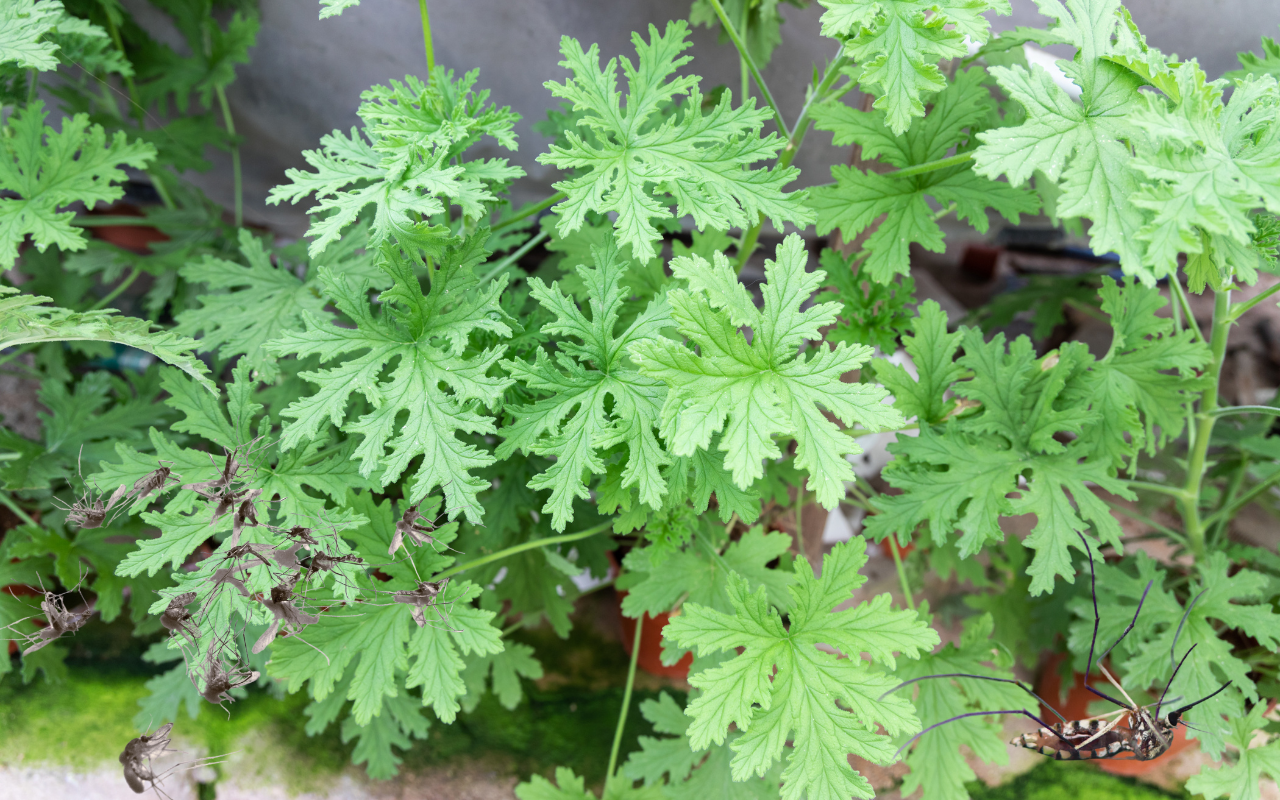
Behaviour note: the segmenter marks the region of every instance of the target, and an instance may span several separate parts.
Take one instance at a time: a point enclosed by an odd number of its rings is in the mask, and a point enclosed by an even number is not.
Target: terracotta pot
[[[88,229],[94,237],[143,256],[151,253],[150,244],[154,242],[167,241],[171,238],[152,226],[116,225],[92,226]],[[142,210],[133,204],[121,201],[105,208],[86,212],[90,215],[97,216],[101,215],[144,217]]]
[[[914,551],[915,547],[914,543],[908,544],[904,547],[897,543],[896,537],[889,536],[880,540],[878,544],[883,554],[887,558],[893,558],[893,549],[896,548],[900,558],[904,558]]]
[[[640,640],[640,650],[637,660],[638,666],[650,674],[682,680],[687,679],[693,658],[692,653],[686,653],[674,666],[666,666],[661,661],[663,630],[670,619],[670,613],[664,612],[652,618],[647,613],[643,616]],[[618,591],[619,609],[619,616],[623,633],[623,644],[628,656],[631,657],[637,621],[621,614],[621,600],[627,593]]]
[[[1097,696],[1085,689],[1084,674],[1077,672],[1073,675],[1074,682],[1064,702],[1060,695],[1061,681],[1058,668],[1066,656],[1062,654],[1054,654],[1041,673],[1035,690],[1044,701],[1053,703],[1056,710],[1069,720],[1086,719],[1089,715],[1088,706],[1095,700],[1101,700]],[[1185,726],[1177,726],[1174,731],[1172,744],[1165,754],[1149,761],[1140,761],[1132,759],[1102,759],[1094,761],[1101,769],[1112,774],[1132,777],[1142,775],[1158,768],[1160,761],[1198,744],[1187,739]],[[1100,691],[1115,696],[1114,687],[1100,674],[1093,674],[1090,679],[1089,684]],[[1048,722],[1056,722],[1056,717],[1042,703],[1040,716]]]

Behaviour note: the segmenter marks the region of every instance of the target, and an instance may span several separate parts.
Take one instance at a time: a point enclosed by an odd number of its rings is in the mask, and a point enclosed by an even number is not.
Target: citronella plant
[[[871,798],[875,790],[849,759],[908,766],[903,793],[964,799],[972,759],[1008,760],[996,714],[1038,714],[1012,670],[1063,644],[1082,670],[1134,620],[1106,664],[1124,689],[1205,701],[1178,712],[1205,753],[1224,760],[1187,783],[1205,797],[1259,798],[1261,776],[1280,777],[1267,700],[1280,689],[1280,556],[1231,541],[1231,520],[1249,503],[1275,504],[1277,404],[1227,406],[1219,384],[1231,326],[1280,290],[1279,282],[1241,302],[1231,292],[1280,269],[1280,52],[1271,40],[1222,80],[1148,45],[1118,0],[1036,0],[1051,25],[992,37],[988,15],[1010,12],[1007,2],[823,1],[822,33],[838,44],[837,57],[816,69],[797,118],[787,120],[760,72],[780,40],[778,3],[697,0],[689,21],[714,27],[740,54],[739,85],[717,90],[692,73],[688,21],[632,34],[633,53],[609,54],[565,36],[544,131],[556,140],[537,160],[562,170],[551,197],[518,209],[506,198],[521,168],[470,152],[483,139],[515,151],[514,112],[491,101],[481,73],[436,66],[427,2],[420,2],[425,68],[364,93],[358,129],[324,135],[268,202],[308,203],[308,241],[282,248],[242,224],[238,155],[233,226],[177,173],[204,165],[205,146],[238,147],[225,89],[253,42],[257,18],[244,6],[219,28],[201,0],[156,0],[188,40],[188,57],[153,41],[116,2],[18,0],[0,7],[0,269],[0,363],[41,380],[42,440],[0,432],[0,499],[15,522],[0,543],[0,582],[75,589],[107,621],[129,609],[139,638],[166,630],[145,657],[161,667],[136,718],[140,728],[202,713],[256,684],[308,695],[307,734],[336,725],[372,778],[395,776],[403,751],[492,692],[509,709],[542,671],[537,651],[511,635],[543,621],[565,638],[583,573],[605,580],[619,545],[626,616],[668,613],[663,661],[694,655],[685,708],[668,693],[639,705],[656,734],[620,753],[639,654],[637,633],[603,788],[604,797]],[[1044,333],[1062,319],[1062,298],[1095,306],[1112,333],[1105,353],[1070,340],[1044,353],[1026,336],[988,335],[913,297],[912,247],[944,251],[946,216],[986,234],[995,213],[1010,225],[1040,211],[1118,257],[1121,276],[1053,281],[996,301],[987,324],[1034,306]],[[861,507],[867,536],[928,547],[905,560],[892,548],[904,597],[861,597],[864,540],[835,545],[817,564],[801,556],[800,507]],[[121,198],[127,167],[148,178],[160,201],[136,219],[170,236],[142,256],[84,236],[94,206]],[[16,659],[24,680],[65,676],[58,637],[37,633],[28,603],[0,594],[0,623],[31,652]],[[945,646],[920,591],[922,568],[973,582],[960,641]],[[831,182],[797,191],[794,158],[809,135],[860,147],[861,161],[831,166]],[[594,797],[582,778],[563,766],[517,786],[521,800]],[[862,435],[904,430],[878,482],[854,476]],[[1117,514],[1142,517],[1176,557],[1131,556]],[[1026,42],[1075,50],[1057,65],[1079,96],[1023,57]],[[755,292],[738,280],[768,224],[779,234]],[[109,342],[164,362],[117,376]],[[1207,331],[1192,318],[1188,291],[1213,298]],[[1029,536],[1010,537],[1002,519],[1033,514]],[[320,18],[337,16],[359,0],[322,0]],[[814,252],[813,237],[837,233],[847,247]],[[855,88],[875,99],[866,109],[845,102]],[[50,125],[48,96],[66,113]]]

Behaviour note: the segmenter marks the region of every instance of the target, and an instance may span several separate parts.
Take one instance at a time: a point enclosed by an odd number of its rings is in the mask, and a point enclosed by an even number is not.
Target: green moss
[[[137,701],[147,693],[143,677],[102,677],[88,671],[72,670],[69,681],[54,685],[40,680],[24,687],[8,681],[0,685],[0,763],[55,762],[81,768],[116,759],[126,743],[137,734],[130,720],[137,712]]]
[[[1133,779],[1110,775],[1089,764],[1056,762],[1046,760],[1034,769],[1001,786],[989,788],[977,782],[967,786],[972,800],[1167,800],[1171,798],[1186,798],[1186,794],[1172,794]]]

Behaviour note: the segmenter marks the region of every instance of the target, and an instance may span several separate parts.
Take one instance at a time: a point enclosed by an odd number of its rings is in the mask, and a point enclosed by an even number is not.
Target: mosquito
[[[259,653],[273,642],[282,627],[290,634],[296,635],[304,626],[317,623],[320,616],[299,610],[294,603],[294,588],[301,576],[301,572],[294,572],[271,589],[268,597],[263,598],[263,603],[272,613],[274,618],[265,632],[261,635],[252,648],[253,653]]]
[[[179,484],[177,483],[169,484],[170,480],[180,481],[181,476],[173,472],[171,468],[173,461],[158,461],[158,469],[137,480],[129,491],[128,496],[136,502],[145,499],[154,493],[163,494]]]
[[[135,792],[140,794],[145,792],[148,784],[159,795],[169,799],[169,795],[159,788],[159,784],[165,777],[181,768],[191,769],[223,763],[224,756],[213,756],[179,764],[159,774],[155,773],[151,760],[159,757],[165,752],[176,752],[167,748],[174,723],[168,723],[149,735],[145,734],[130,740],[119,757],[127,785]]]
[[[406,537],[416,546],[429,543],[434,551],[437,539],[429,535],[437,529],[433,521],[429,521],[419,513],[420,503],[415,503],[407,508],[401,518],[395,525],[395,530],[388,553],[392,557],[402,545]],[[447,549],[458,552],[443,542],[441,542]]]
[[[240,482],[237,477],[245,465],[235,458],[242,448],[238,447],[226,452],[225,462],[218,477],[208,481],[184,484],[181,488],[195,492],[207,501],[215,504],[213,516],[211,522],[216,522],[220,517],[241,507],[246,499],[255,499],[262,491],[236,488]],[[248,448],[263,437],[259,437],[243,447]],[[252,450],[246,450],[246,456],[252,453]]]
[[[940,726],[963,718],[996,714],[1020,714],[1040,723],[1041,727],[1036,731],[1015,737],[1010,744],[1037,751],[1056,760],[1090,760],[1113,759],[1124,753],[1132,753],[1131,760],[1146,761],[1155,759],[1169,750],[1177,724],[1188,725],[1182,718],[1186,712],[1226,690],[1232,684],[1230,680],[1208,696],[1176,708],[1161,719],[1160,712],[1170,686],[1196,645],[1192,646],[1174,666],[1172,674],[1155,705],[1154,713],[1137,704],[1101,662],[1135,627],[1143,605],[1154,581],[1148,583],[1139,601],[1132,620],[1114,643],[1095,660],[1095,648],[1100,623],[1092,552],[1083,536],[1077,532],[1085,546],[1091,577],[1091,591],[1095,618],[1086,675],[1090,674],[1095,663],[1124,700],[1117,699],[1085,683],[1086,690],[1120,707],[1117,711],[1081,720],[1067,720],[1055,711],[1061,722],[1050,724],[1024,709],[983,711],[965,713],[931,725],[915,735],[897,751],[895,758],[926,733]],[[958,677],[1016,684],[1052,710],[1052,706],[1025,685],[1015,680],[959,673],[925,676],[907,681],[885,693],[883,697],[916,681],[935,678]],[[1177,639],[1191,609],[1199,598],[1198,594],[1188,606],[1172,643],[1170,655],[1173,664]],[[1120,724],[1127,718],[1128,724]]]
[[[191,613],[186,607],[198,597],[196,592],[186,592],[173,597],[165,611],[161,615],[160,621],[163,627],[172,633],[177,633],[190,641],[193,646],[197,646],[200,633]]]
[[[434,582],[419,581],[416,589],[393,592],[393,602],[410,605],[412,618],[420,628],[428,625],[425,614],[427,608],[433,608],[441,621],[446,627],[437,629],[458,633],[463,632],[448,627],[449,623],[441,610],[441,606],[452,606],[452,601],[445,602],[441,600],[449,581],[448,577]]]
[[[19,634],[29,646],[21,653],[24,657],[39,650],[68,633],[75,633],[86,624],[94,612],[92,606],[78,611],[68,610],[63,599],[70,591],[58,594],[42,589],[45,595],[40,605],[46,619],[47,624],[31,635]],[[0,629],[10,628],[38,615],[34,615],[14,622]]]
[[[217,705],[230,715],[223,703],[235,701],[230,692],[234,689],[253,683],[260,677],[260,673],[239,662],[230,669],[224,664],[221,653],[224,642],[216,641],[211,644],[205,656],[201,674],[205,687],[200,693],[202,697],[211,703]]]

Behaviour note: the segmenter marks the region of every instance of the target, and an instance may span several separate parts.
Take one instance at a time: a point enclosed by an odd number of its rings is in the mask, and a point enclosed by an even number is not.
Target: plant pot
[[[898,544],[895,536],[888,536],[878,542],[881,551],[886,558],[893,558],[893,551],[896,547],[900,558],[904,558],[914,551],[915,547],[914,543],[909,543],[905,547]]]
[[[671,616],[670,612],[663,612],[652,618],[646,612],[641,621],[640,651],[637,660],[638,667],[653,675],[681,680],[687,680],[693,658],[692,653],[687,653],[673,666],[664,665],[661,661],[663,631]],[[621,600],[628,593],[621,591],[617,593],[619,604],[619,616],[623,633],[622,641],[628,657],[631,657],[637,621],[621,614]]]
[[[1058,669],[1066,655],[1056,653],[1048,662],[1040,675],[1036,689],[1043,701],[1054,703],[1056,710],[1069,720],[1085,719],[1089,716],[1088,707],[1094,700],[1100,699],[1085,688],[1084,675],[1078,672],[1074,673],[1074,682],[1063,702],[1060,695],[1061,681]],[[1162,759],[1169,757],[1198,744],[1186,739],[1186,728],[1179,726],[1174,729],[1172,745],[1161,757],[1147,761],[1131,759],[1101,759],[1094,761],[1102,770],[1115,775],[1136,777],[1158,769]],[[1093,674],[1090,679],[1090,685],[1105,693],[1113,694],[1114,688],[1101,674]],[[1041,703],[1041,717],[1050,722],[1056,721],[1056,717]]]
[[[93,237],[141,255],[151,254],[150,244],[154,242],[167,241],[171,238],[154,227],[138,225],[106,225],[89,227],[89,231]],[[121,201],[104,208],[86,212],[92,216],[122,216],[141,217],[145,216],[141,209],[133,204]]]

